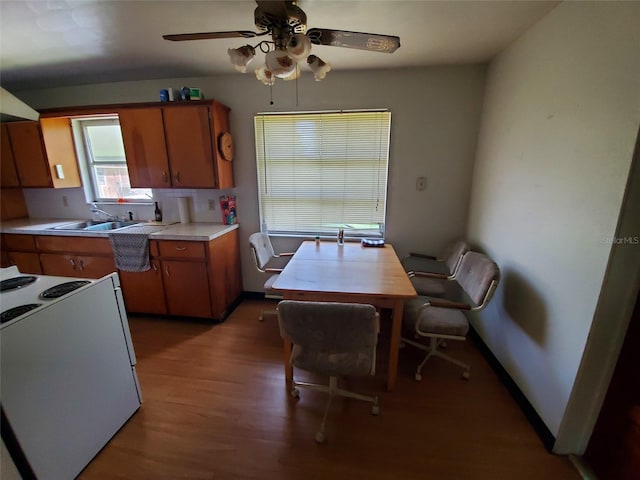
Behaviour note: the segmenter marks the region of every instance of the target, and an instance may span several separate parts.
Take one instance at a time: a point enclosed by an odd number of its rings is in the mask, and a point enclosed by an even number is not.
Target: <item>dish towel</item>
[[[132,226],[118,232],[109,233],[109,237],[117,268],[123,271],[132,272],[143,272],[150,269],[149,252],[149,234],[159,231],[165,228],[164,226]]]

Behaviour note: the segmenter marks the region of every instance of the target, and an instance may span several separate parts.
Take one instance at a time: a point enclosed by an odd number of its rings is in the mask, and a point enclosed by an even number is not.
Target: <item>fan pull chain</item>
[[[273,84],[270,84],[270,105],[272,105],[274,104],[273,99]]]
[[[296,108],[300,107],[299,106],[298,95],[298,88],[299,66],[297,62],[296,63],[296,76],[295,80],[296,102]]]

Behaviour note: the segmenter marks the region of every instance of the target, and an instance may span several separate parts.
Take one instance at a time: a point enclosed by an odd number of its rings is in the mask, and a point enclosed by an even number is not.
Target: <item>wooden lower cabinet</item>
[[[209,241],[152,240],[149,245],[152,268],[146,272],[119,272],[127,311],[134,313],[165,314],[178,316],[208,318],[219,320],[225,319],[231,306],[242,294],[239,242],[239,230],[235,230]]]
[[[193,262],[177,260],[162,260],[161,264],[165,295],[167,303],[168,313],[172,315],[200,317],[209,318],[213,317],[208,275],[206,262]]]
[[[38,254],[33,252],[7,252],[8,264],[17,266],[21,273],[42,274],[42,270]]]
[[[47,275],[54,275],[96,279],[117,271],[113,257],[96,256],[72,254],[63,254],[43,253],[39,255],[43,273]]]
[[[37,249],[40,253],[40,261],[43,274],[84,278],[100,278],[110,273],[117,271],[110,244],[108,238],[77,237],[63,236],[36,236],[35,240]]]
[[[123,294],[127,311],[133,313],[166,314],[167,310],[161,270],[159,261],[154,259],[150,261],[151,266],[150,270],[143,272],[127,272],[120,270],[119,275]]]
[[[6,267],[16,265],[21,273],[41,274],[42,271],[33,235],[9,234],[3,234],[1,242],[2,252],[2,267]]]
[[[222,321],[229,312],[230,308],[242,295],[239,241],[239,230],[236,229],[212,240],[204,241],[150,240],[149,247],[151,268],[144,272],[127,272],[117,270],[109,239],[94,237],[2,234],[2,260],[4,267],[15,263],[21,272],[83,278],[100,278],[113,272],[118,271],[126,308],[129,313],[137,313],[206,318]]]

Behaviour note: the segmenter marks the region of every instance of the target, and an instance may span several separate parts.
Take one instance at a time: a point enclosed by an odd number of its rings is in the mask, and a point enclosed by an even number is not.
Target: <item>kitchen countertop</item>
[[[25,218],[5,221],[0,224],[0,233],[43,235],[68,236],[99,237],[107,237],[111,231],[56,230],[52,228],[70,223],[87,220],[85,219],[42,219]],[[208,241],[221,236],[240,227],[238,224],[230,225],[215,223],[164,224],[156,222],[141,222],[135,225],[166,225],[165,229],[150,234],[148,239],[159,240]],[[128,226],[114,231],[117,232],[125,232]]]

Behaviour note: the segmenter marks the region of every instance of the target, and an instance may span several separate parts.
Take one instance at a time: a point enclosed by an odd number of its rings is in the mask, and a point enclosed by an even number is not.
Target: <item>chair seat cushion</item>
[[[428,307],[420,310],[421,306],[429,300],[429,297],[417,297],[406,301],[404,307],[403,324],[405,328],[411,331],[415,331],[416,327],[416,318],[418,318],[418,333],[431,333],[445,335],[459,336],[464,337],[468,333],[469,327],[468,321],[464,313],[460,310],[434,307]]]
[[[272,287],[275,281],[277,280],[278,276],[276,273],[275,275],[271,275],[266,281],[264,284],[264,288],[267,292],[272,289]]]
[[[291,363],[294,367],[305,370],[317,372],[329,375],[347,375],[361,376],[370,374],[372,369],[372,350],[368,349],[358,352],[336,353],[315,351],[294,345],[292,350]]]

